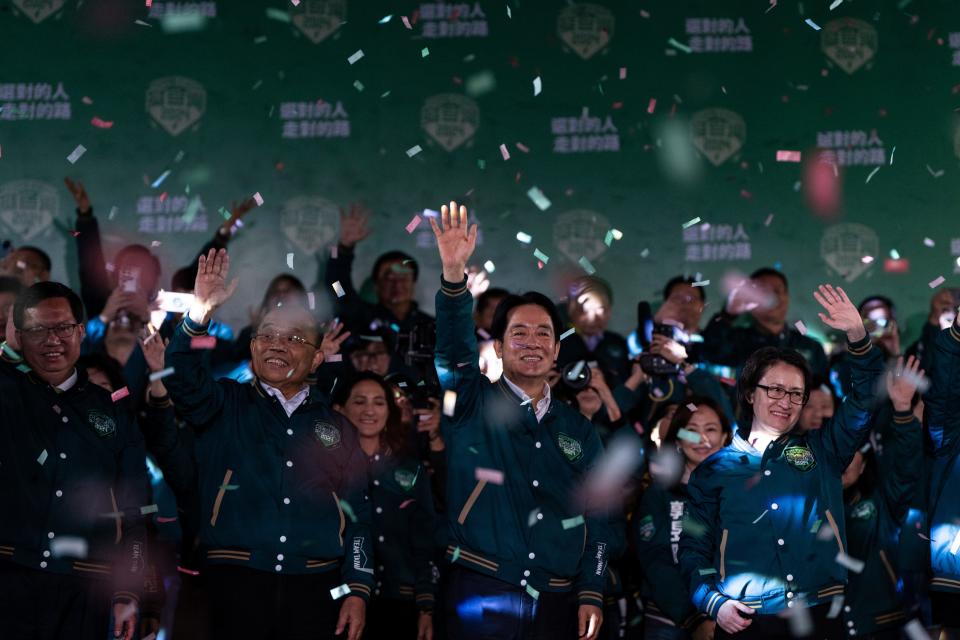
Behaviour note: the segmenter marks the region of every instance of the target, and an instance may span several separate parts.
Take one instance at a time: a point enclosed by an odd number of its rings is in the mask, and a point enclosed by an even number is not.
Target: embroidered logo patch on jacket
[[[115,422],[111,417],[104,413],[96,410],[92,410],[87,412],[87,419],[89,424],[100,437],[107,437],[113,435],[116,431],[116,426]]]
[[[341,442],[341,435],[339,430],[332,424],[320,421],[316,421],[314,427],[314,433],[319,442],[326,448],[338,448]]]
[[[807,446],[791,446],[784,449],[783,454],[788,463],[801,471],[807,472],[816,466],[816,461],[812,452]]]
[[[640,539],[644,542],[648,542],[652,540],[656,532],[656,528],[653,519],[652,515],[647,515],[640,521],[638,530]]]
[[[850,512],[850,518],[858,520],[866,520],[872,518],[876,513],[876,507],[872,500],[864,500],[853,506]]]
[[[558,446],[563,454],[572,462],[577,460],[582,457],[582,447],[579,441],[563,433],[558,433]]]

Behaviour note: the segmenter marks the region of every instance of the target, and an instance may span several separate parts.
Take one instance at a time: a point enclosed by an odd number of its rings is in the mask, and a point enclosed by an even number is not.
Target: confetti
[[[802,159],[802,155],[800,151],[788,150],[778,150],[776,153],[776,162],[784,162],[799,163]]]
[[[681,43],[672,37],[668,39],[668,44],[677,49],[685,53],[690,54],[692,53],[692,49],[688,46],[682,43]]]
[[[795,328],[799,331],[801,335],[807,335],[807,329],[805,325],[802,321],[803,320],[799,320],[794,324]]]
[[[653,114],[655,111],[657,103],[657,99],[655,98],[650,98],[649,103],[648,101],[647,112],[649,114]]]
[[[870,182],[870,181],[875,174],[879,171],[881,167],[877,166],[869,173],[865,181],[865,184]]]
[[[769,214],[764,223],[764,227],[769,227],[772,222],[774,218],[774,214],[770,213],[772,214]]]
[[[325,362],[332,363],[342,362],[342,354],[333,354],[325,357]]]
[[[161,174],[151,185],[152,188],[159,188],[166,179],[171,174],[171,170],[168,169]]]
[[[149,381],[154,382],[162,379],[174,373],[175,370],[174,367],[168,367],[162,370],[149,374]]]
[[[314,310],[315,308],[315,297],[314,293],[311,291],[307,293],[308,301],[308,306],[310,310]]]
[[[581,256],[578,261],[578,264],[586,271],[588,275],[592,275],[597,272],[595,268],[587,257]]]
[[[408,234],[412,233],[420,224],[422,220],[421,216],[417,213],[411,220],[405,228]]]
[[[111,398],[113,402],[116,402],[123,398],[129,396],[129,391],[126,386],[122,388],[115,391],[111,394]]]
[[[343,584],[330,590],[331,597],[335,600],[347,595],[350,593],[350,588],[347,584]]]
[[[577,332],[575,327],[571,327],[571,328],[564,332],[560,337],[560,341],[561,341]]]
[[[941,169],[936,171],[927,163],[926,168],[931,175],[935,178],[943,177],[945,171]]]
[[[945,278],[943,276],[939,276],[932,281],[928,283],[929,288],[933,289],[936,288],[945,282]]]
[[[851,571],[858,574],[861,573],[865,565],[863,561],[851,557],[843,552],[839,552],[835,559],[837,563]]]
[[[817,31],[821,31],[821,27],[811,19],[807,18],[805,21],[806,24],[812,28]]]
[[[48,453],[46,449],[44,449],[40,454],[37,459],[38,464],[42,465],[44,464],[48,457]]]
[[[287,23],[291,22],[290,14],[286,11],[272,7],[268,7],[266,10],[266,14],[267,18]]]
[[[704,287],[710,285],[711,280],[704,280],[700,281],[696,281],[691,284],[691,286],[696,287]]]
[[[842,610],[845,597],[841,594],[833,597],[831,601],[831,605],[829,610],[827,614],[827,619],[835,619],[840,614]]]
[[[475,470],[475,478],[479,481],[485,481],[491,484],[502,485],[504,478],[504,472],[499,470],[477,467]]]
[[[753,522],[752,520],[752,524],[757,524],[768,512],[768,510],[764,510]]]
[[[677,431],[677,437],[682,440],[695,444],[699,444],[701,441],[701,434],[682,428]]]
[[[917,619],[913,619],[905,625],[904,624],[903,630],[910,640],[930,640],[930,637],[922,623]]]
[[[385,16],[378,21],[378,24],[385,24],[389,22],[393,18],[392,14]]]
[[[97,128],[106,129],[112,128],[114,124],[112,121],[105,121],[95,115],[91,120],[91,124]]]
[[[517,240],[523,243],[528,244],[532,241],[532,236],[531,236],[524,232],[520,231],[521,232],[517,232],[516,237]]]
[[[457,546],[452,553],[451,559],[451,563],[455,563],[458,559],[461,551],[459,546]]]
[[[252,196],[258,207],[262,206],[264,202],[263,198],[259,192],[257,192]]]
[[[416,502],[416,500],[414,499],[407,499],[400,504],[399,507],[400,510],[404,509],[412,504]]]
[[[960,549],[960,530],[959,528],[951,544],[950,549],[950,554],[956,555]]]
[[[70,154],[67,159],[71,164],[75,164],[86,151],[86,148],[82,145],[78,145]]]
[[[505,144],[500,144],[499,148],[504,161],[506,161],[510,159],[510,155],[508,150]]]
[[[537,248],[534,249],[533,255],[540,261],[545,265],[549,262],[549,257]]]
[[[540,594],[535,588],[528,584],[525,587],[526,591],[534,600],[538,600]]]
[[[928,238],[924,238],[924,242],[923,240],[924,245],[931,248],[935,246],[935,242],[933,239],[926,237]]]
[[[452,417],[455,412],[457,395],[455,391],[449,390],[444,391],[443,404],[443,414],[448,417]]]
[[[687,403],[686,407],[689,411],[693,412],[697,411],[697,407],[696,405],[692,403]],[[699,437],[698,440],[699,442]]]
[[[50,541],[50,547],[51,555],[56,558],[66,557],[77,558],[86,558],[88,554],[88,544],[85,539],[71,536],[58,536]]]
[[[891,151],[889,165],[892,166],[894,160],[894,156],[896,149],[896,145],[894,145]]]
[[[339,502],[340,506],[343,511],[348,517],[352,523],[357,523],[357,518],[351,505],[345,500],[341,499]]]
[[[492,261],[488,260],[484,263],[484,266],[485,270],[489,273],[494,273],[495,271],[495,265]]]
[[[843,0],[834,0],[830,5],[828,9],[832,11],[838,7],[843,3]]]
[[[540,210],[545,211],[551,206],[551,202],[538,187],[534,186],[527,193],[528,197],[533,201]]]
[[[159,509],[157,504],[151,504],[140,507],[140,515],[146,515],[154,513],[157,513]]]
[[[421,57],[424,58],[429,56],[429,49],[428,47],[424,47],[421,51]]]
[[[538,76],[533,80],[534,96],[538,96],[542,90],[542,83],[541,78]]]
[[[512,19],[512,10],[510,6],[508,5],[506,5],[506,11],[509,19]]]
[[[562,519],[561,524],[564,530],[567,530],[584,524],[585,522],[583,515],[578,515],[572,518]]]
[[[420,145],[415,145],[406,150],[406,154],[408,157],[412,157],[420,153],[422,149]]]
[[[401,20],[404,25],[408,30],[412,30],[412,26],[407,16],[403,16],[402,15]]]
[[[195,336],[191,338],[190,345],[191,349],[213,349],[216,345],[216,337],[207,335],[205,336]]]
[[[701,218],[698,216],[682,224],[682,229],[687,229],[701,222]]]
[[[627,75],[627,68],[622,66],[619,70],[619,79],[622,80],[626,79]]]
[[[294,253],[291,252],[286,254],[286,263],[288,268],[293,269],[294,269],[293,263],[294,257]]]
[[[336,294],[338,298],[342,297],[346,294],[340,282],[337,281],[332,284],[332,287]]]

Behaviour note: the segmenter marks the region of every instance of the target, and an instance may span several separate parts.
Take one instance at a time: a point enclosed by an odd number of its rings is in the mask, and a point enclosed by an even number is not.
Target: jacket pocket
[[[457,519],[457,521],[460,525],[464,524],[466,519],[487,483],[487,480],[479,480],[463,506]]]
[[[728,541],[729,529],[724,529],[722,533],[719,549],[720,555],[720,560],[719,573],[721,582],[725,580],[725,554]]]
[[[825,516],[837,542],[839,551],[845,553],[842,540],[836,520],[828,508],[825,512]]]

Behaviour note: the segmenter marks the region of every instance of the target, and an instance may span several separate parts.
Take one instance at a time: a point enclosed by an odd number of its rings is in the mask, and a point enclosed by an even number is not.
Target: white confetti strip
[[[865,184],[870,182],[874,175],[879,171],[881,167],[877,166],[869,173],[865,181]]]
[[[338,280],[331,285],[336,294],[338,298],[343,297],[345,294],[344,290],[340,282]]]
[[[149,381],[154,382],[170,375],[174,373],[175,370],[174,367],[168,367],[162,370],[149,374]]]
[[[708,279],[709,280],[696,281],[691,284],[691,286],[696,287],[702,287],[709,286],[711,281]]]
[[[802,334],[800,335],[807,335],[807,329],[804,323],[800,320],[798,320],[795,324],[796,329]]]
[[[561,333],[560,339],[561,341],[577,332],[575,327],[572,327],[566,331],[562,334]]]
[[[294,253],[287,253],[286,256],[286,263],[288,268],[293,269],[294,269],[293,263],[294,257]]]
[[[347,584],[343,584],[329,591],[333,599],[336,600],[340,598],[349,594],[351,590]]]
[[[851,571],[858,574],[862,572],[865,565],[863,561],[851,557],[843,552],[839,552],[835,559],[837,563]]]
[[[479,481],[485,481],[491,484],[499,485],[503,485],[504,475],[503,471],[487,468],[477,467],[475,470],[475,478]]]
[[[51,555],[55,558],[67,557],[76,558],[86,558],[88,554],[88,544],[86,540],[82,538],[67,536],[58,536],[50,541],[50,547]]]
[[[534,256],[541,262],[545,265],[549,262],[549,256],[548,256],[537,248],[535,248],[534,252]]]
[[[528,190],[527,195],[535,204],[540,210],[545,211],[551,206],[551,202],[538,187],[535,186]]]
[[[929,238],[924,238],[924,242],[923,240],[924,245],[931,248],[935,246],[935,242],[933,239]]]
[[[540,77],[538,75],[533,81],[534,93],[534,97],[540,94],[542,90],[542,82]]]
[[[695,444],[701,444],[701,434],[682,428],[677,431],[677,438]]]
[[[516,239],[522,243],[529,244],[532,240],[532,236],[521,231],[516,233]]]
[[[950,549],[950,554],[956,555],[960,549],[960,530],[959,528],[951,544]]]
[[[933,289],[939,286],[945,282],[945,278],[943,276],[939,276],[928,284],[929,288]]]
[[[592,264],[589,259],[584,256],[581,256],[578,261],[578,263],[584,270],[588,275],[592,275],[597,272],[595,268]]]
[[[829,10],[832,11],[838,7],[842,4],[844,0],[833,0],[829,7]]]
[[[451,417],[454,415],[455,411],[457,395],[455,391],[449,390],[444,392],[442,412],[446,417]]]
[[[774,214],[770,213],[772,214],[769,214],[764,223],[764,226],[769,227],[772,222],[774,218]]]
[[[686,229],[691,227],[701,222],[701,218],[698,216],[682,224],[682,229]]]
[[[314,293],[311,291],[307,293],[308,302],[308,306],[310,310],[314,310],[315,308],[315,297]]]
[[[833,597],[831,601],[831,605],[827,615],[827,619],[835,619],[841,612],[845,598],[842,594]]]
[[[141,515],[146,515],[159,512],[158,504],[151,504],[140,507],[140,511]]]
[[[401,20],[404,25],[408,30],[412,30],[412,26],[407,16],[403,16],[402,15]]]
[[[353,65],[365,56],[364,52],[360,49],[348,57],[348,64]]]
[[[46,449],[44,449],[40,454],[37,459],[37,461],[40,465],[44,464],[48,457],[48,453]]]
[[[910,640],[931,640],[930,637],[922,623],[918,619],[913,619],[904,626],[903,630]]]
[[[821,27],[811,19],[805,19],[805,23],[812,28],[817,31],[821,31]]]
[[[406,150],[406,154],[408,157],[412,157],[420,153],[422,149],[420,145],[414,145],[414,146]]]
[[[697,411],[697,407],[696,405],[692,403],[687,403],[686,407],[689,411],[693,412]],[[699,437],[698,440],[699,442]]]
[[[484,266],[485,270],[489,273],[494,273],[496,268],[494,263],[492,261],[488,260],[484,263]]]
[[[263,205],[264,201],[264,200],[260,193],[256,192],[253,196],[253,198],[256,203],[258,207]]]
[[[71,164],[75,164],[81,157],[86,152],[86,148],[82,145],[78,145],[70,154],[67,159]]]

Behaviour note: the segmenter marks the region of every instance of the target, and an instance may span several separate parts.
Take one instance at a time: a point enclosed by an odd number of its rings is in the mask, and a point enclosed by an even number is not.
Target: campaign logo
[[[601,214],[591,210],[578,209],[565,212],[558,216],[553,227],[553,243],[570,261],[577,262],[584,258],[591,261],[601,256],[608,248],[604,241],[605,234],[612,228],[607,218]]]
[[[656,532],[656,527],[652,515],[646,515],[639,523],[638,531],[640,540],[646,542],[650,542],[653,538]]]
[[[314,434],[318,441],[326,448],[338,448],[341,442],[341,433],[334,425],[321,421],[316,421],[314,427]]]
[[[421,126],[427,134],[449,152],[457,148],[472,139],[479,126],[479,109],[477,104],[469,97],[457,94],[440,94],[427,98],[421,110]]]
[[[87,422],[100,437],[108,437],[112,435],[116,432],[116,425],[113,419],[105,413],[96,410],[92,410],[87,413]]]
[[[314,44],[322,42],[338,29],[346,20],[346,0],[302,0],[298,5],[290,9],[293,24]]]
[[[879,252],[879,240],[875,231],[863,224],[837,224],[826,229],[821,240],[821,256],[828,265],[848,282],[852,282],[869,269]]]
[[[35,180],[18,180],[3,184],[0,188],[0,223],[5,235],[13,235],[25,241],[29,241],[48,229],[59,212],[59,191],[47,183]]]
[[[157,123],[172,136],[176,136],[197,122],[205,114],[207,95],[202,85],[191,79],[179,76],[171,76],[154,80],[149,86],[146,93],[146,110]]]
[[[13,4],[36,24],[41,22],[62,8],[65,4],[65,0],[13,0]]]
[[[877,52],[878,46],[878,33],[874,26],[862,20],[851,18],[839,18],[825,24],[821,32],[821,48],[825,55],[847,73],[852,74],[871,60]]]
[[[561,40],[585,60],[590,58],[609,44],[614,32],[615,20],[611,11],[601,5],[582,3],[566,7],[559,13],[557,21],[557,32]]]
[[[805,446],[791,446],[784,449],[783,454],[787,462],[799,470],[805,472],[811,470],[817,465],[813,454],[811,450]]]
[[[321,248],[329,245],[337,235],[339,223],[339,209],[336,204],[320,196],[299,196],[286,201],[283,206],[281,216],[281,226],[287,239],[308,255],[315,255]]]
[[[743,118],[738,114],[730,110],[719,108],[710,108],[695,113],[691,121],[691,133],[694,145],[714,166],[719,166],[741,149],[745,140],[746,128]]]
[[[561,432],[558,435],[557,443],[562,453],[571,461],[575,461],[582,457],[582,447],[579,441]]]

